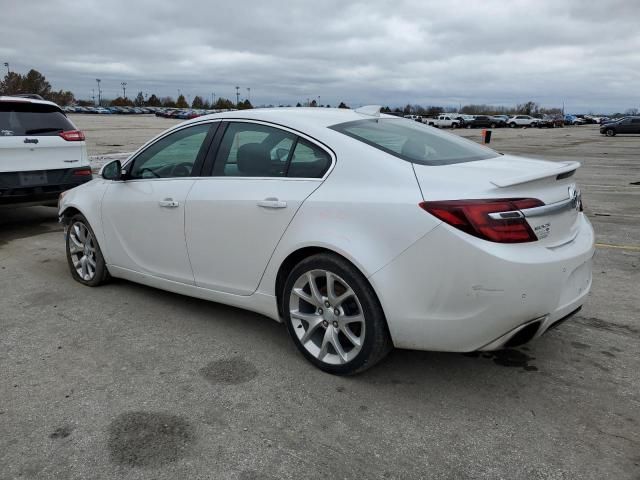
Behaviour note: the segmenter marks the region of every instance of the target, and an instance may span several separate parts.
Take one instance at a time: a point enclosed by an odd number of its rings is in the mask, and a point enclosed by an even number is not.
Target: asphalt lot
[[[640,184],[640,136],[601,137],[593,125],[560,129],[494,130],[492,146],[499,151],[552,159],[575,159],[584,163],[577,176],[597,238],[593,290],[581,314],[528,346],[496,354],[468,355],[395,350],[383,363],[358,377],[340,378],[317,371],[298,354],[283,326],[255,314],[120,281],[92,290],[73,281],[67,269],[61,228],[51,207],[0,211],[0,478],[75,479],[97,478],[140,479],[378,478],[639,479],[640,470]],[[176,121],[144,116],[76,116],[72,120],[86,133],[90,154],[129,152]],[[480,130],[456,132],[480,140]]]

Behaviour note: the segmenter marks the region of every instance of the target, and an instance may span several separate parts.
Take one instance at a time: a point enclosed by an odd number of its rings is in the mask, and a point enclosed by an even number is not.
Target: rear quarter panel
[[[410,163],[382,152],[336,132],[332,132],[334,138],[331,144],[336,155],[336,165],[326,180],[304,203],[288,227],[273,254],[258,289],[260,293],[274,295],[276,276],[282,262],[294,251],[307,247],[322,247],[333,251],[346,258],[368,277],[387,264],[412,244],[440,223],[437,219],[427,214],[418,205],[423,199]]]

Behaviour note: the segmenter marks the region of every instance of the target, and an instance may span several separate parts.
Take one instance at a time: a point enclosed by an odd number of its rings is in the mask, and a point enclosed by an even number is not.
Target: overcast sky
[[[564,100],[568,113],[609,112],[640,106],[640,0],[432,1],[265,0],[199,1],[152,0],[120,1],[0,0],[0,63],[9,62],[12,70],[23,73],[32,67],[42,72],[56,89],[71,89],[78,98],[89,98],[100,77],[105,97],[112,98],[121,93],[120,82],[127,81],[127,97],[141,91],[176,97],[179,89],[186,95],[218,95],[235,99],[235,85],[241,86],[241,98],[246,97],[249,86],[253,105],[303,102],[320,96],[320,103],[403,105],[407,103],[427,105],[454,105],[470,103],[511,104],[533,100],[545,106],[560,106]]]

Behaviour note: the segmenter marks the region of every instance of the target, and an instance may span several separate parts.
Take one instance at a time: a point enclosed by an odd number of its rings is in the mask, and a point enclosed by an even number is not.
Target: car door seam
[[[195,278],[195,273],[193,267],[189,250],[189,244],[187,240],[186,230],[187,214],[187,208],[189,201],[189,196],[197,181],[194,179],[185,197],[184,203],[183,214],[183,235],[187,257],[192,275],[193,279],[193,285],[197,287],[197,282]]]

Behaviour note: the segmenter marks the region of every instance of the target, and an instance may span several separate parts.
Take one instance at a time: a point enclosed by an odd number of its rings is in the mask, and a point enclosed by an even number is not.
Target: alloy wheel
[[[352,361],[362,349],[365,336],[365,317],[360,301],[352,288],[339,276],[329,271],[317,269],[306,272],[297,279],[291,291],[289,302],[290,320],[297,338],[301,344],[313,357],[326,364],[339,365]]]
[[[69,251],[73,265],[79,277],[88,282],[94,278],[96,271],[96,244],[92,234],[88,227],[83,222],[74,222],[69,229]]]

